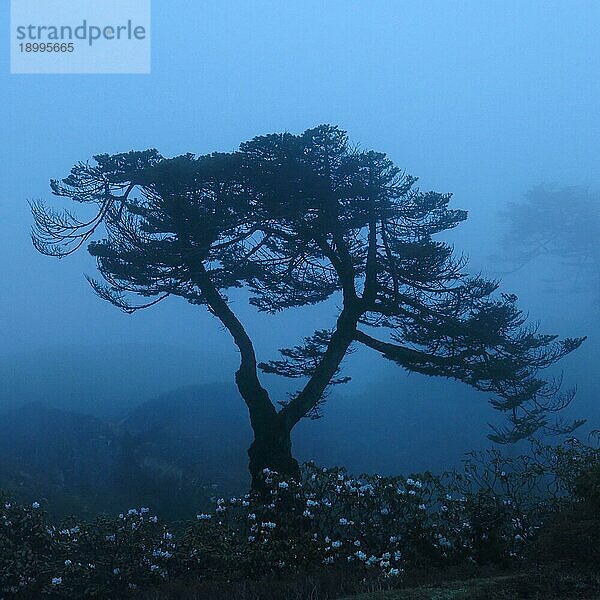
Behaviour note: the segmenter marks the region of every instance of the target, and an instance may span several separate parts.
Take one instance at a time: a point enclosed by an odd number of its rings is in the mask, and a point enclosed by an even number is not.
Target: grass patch
[[[343,600],[518,600],[522,599],[549,600],[591,600],[600,599],[600,574],[597,569],[581,569],[567,566],[555,565],[537,569],[527,569],[523,571],[505,575],[475,578],[467,580],[449,582],[368,593],[344,597]]]

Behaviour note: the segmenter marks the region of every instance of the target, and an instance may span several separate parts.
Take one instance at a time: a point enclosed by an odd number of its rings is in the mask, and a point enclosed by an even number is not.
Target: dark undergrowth
[[[527,457],[507,458],[494,451],[469,457],[462,472],[436,477],[426,472],[412,477],[350,476],[342,469],[321,469],[312,464],[305,465],[301,482],[286,481],[273,471],[263,473],[269,496],[218,499],[215,510],[178,525],[163,523],[146,508],[132,509],[116,517],[101,517],[90,523],[73,520],[53,524],[37,501],[25,507],[5,497],[0,505],[0,599],[61,598],[245,600],[325,600],[354,597],[358,600],[435,599],[555,599],[600,598],[600,463],[597,449],[572,441],[559,447],[538,447]]]

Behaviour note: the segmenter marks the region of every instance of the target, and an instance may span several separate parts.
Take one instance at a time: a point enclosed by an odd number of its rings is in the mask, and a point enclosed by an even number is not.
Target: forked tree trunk
[[[299,479],[300,471],[299,465],[292,455],[291,432],[293,427],[316,404],[336,372],[352,341],[358,319],[362,313],[354,292],[351,296],[338,319],[337,326],[323,359],[305,388],[285,409],[278,413],[258,378],[256,356],[252,342],[242,324],[220,294],[207,273],[203,263],[194,264],[195,282],[200,288],[212,313],[217,316],[230,333],[240,353],[241,363],[235,377],[237,387],[249,410],[254,439],[248,451],[250,472],[252,480],[251,490],[261,493],[265,491],[263,471],[267,468],[275,471],[285,478]]]
[[[248,449],[249,461],[249,468],[252,479],[251,490],[260,493],[265,492],[264,469],[269,469],[275,471],[283,478],[298,479],[300,474],[299,462],[292,456],[291,432],[284,422],[280,415],[276,414],[262,419],[251,418],[254,432],[254,440]]]

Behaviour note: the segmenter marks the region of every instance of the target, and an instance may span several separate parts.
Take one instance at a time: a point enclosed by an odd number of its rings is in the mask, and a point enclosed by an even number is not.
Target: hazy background
[[[1,215],[4,284],[0,288],[0,408],[37,400],[115,420],[152,396],[192,384],[230,380],[238,357],[227,335],[207,312],[174,300],[128,317],[93,295],[82,274],[95,272],[94,262],[83,252],[59,262],[37,254],[29,241],[31,219],[26,200],[50,197],[47,180],[65,176],[74,162],[96,155],[157,147],[164,155],[234,150],[240,142],[259,134],[287,130],[296,133],[323,122],[340,125],[361,147],[385,151],[403,169],[420,178],[420,187],[454,194],[454,206],[469,210],[469,221],[450,235],[458,250],[471,255],[473,269],[498,277],[506,267],[490,261],[505,225],[498,215],[508,202],[520,201],[529,188],[542,183],[600,188],[600,35],[600,4],[595,2],[507,1],[416,2],[400,1],[194,1],[153,2],[152,75],[119,76],[9,75],[9,55],[0,53],[0,160],[3,168]],[[455,463],[470,448],[486,444],[487,423],[496,417],[486,404],[486,397],[456,383],[406,374],[374,353],[358,352],[346,362],[353,382],[336,390],[321,421],[302,423],[298,455],[361,470],[406,471]],[[581,349],[560,364],[568,383],[579,385],[573,413],[598,425],[598,307],[591,292],[570,293],[567,282],[557,293],[546,285],[544,275],[558,268],[540,260],[505,278],[504,289],[517,293],[533,320],[541,320],[543,331],[590,337]],[[261,359],[275,358],[275,350],[334,322],[334,305],[300,310],[273,317],[259,316],[236,295],[234,307],[254,338]],[[282,398],[286,387],[268,377],[264,381]],[[1,6],[3,23],[8,22],[8,1]]]

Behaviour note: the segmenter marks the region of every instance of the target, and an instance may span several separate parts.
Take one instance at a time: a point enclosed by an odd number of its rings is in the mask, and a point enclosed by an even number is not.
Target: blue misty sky
[[[485,269],[499,226],[497,211],[508,202],[519,200],[529,187],[544,182],[597,186],[600,131],[600,4],[592,1],[431,1],[365,0],[216,1],[153,1],[152,75],[9,75],[8,38],[0,55],[2,201],[1,205],[5,283],[0,290],[0,333],[3,357],[48,352],[57,357],[65,346],[101,345],[107,354],[133,343],[146,349],[139,356],[174,356],[189,348],[192,360],[185,366],[174,365],[165,376],[180,384],[227,371],[236,358],[224,333],[207,314],[175,301],[134,316],[123,315],[93,296],[81,274],[94,272],[94,264],[84,253],[58,262],[36,254],[29,241],[30,217],[26,200],[49,197],[48,179],[65,176],[74,162],[99,154],[157,147],[164,155],[230,150],[255,135],[284,130],[296,132],[323,122],[339,124],[360,146],[385,151],[401,167],[420,178],[421,186],[455,194],[455,205],[470,210],[469,222],[451,236],[456,246],[472,255],[475,267]],[[283,325],[274,327],[268,318],[255,319],[240,299],[235,304],[264,350],[279,347],[332,322],[332,309],[282,316]],[[516,289],[532,306],[532,315],[546,319],[563,334],[579,334],[567,328],[557,299],[540,297],[537,288],[515,278]],[[1,4],[4,33],[8,30],[8,1]],[[209,352],[219,355],[218,368],[205,363]],[[131,369],[144,369],[130,356]],[[386,377],[400,377],[385,366]]]

